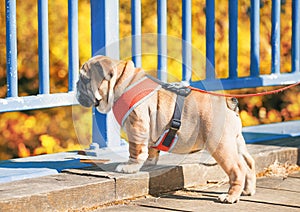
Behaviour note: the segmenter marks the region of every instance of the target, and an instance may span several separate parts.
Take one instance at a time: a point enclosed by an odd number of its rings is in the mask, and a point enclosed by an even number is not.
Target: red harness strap
[[[167,152],[171,152],[173,148],[177,142],[178,138],[177,134],[175,134],[171,141],[169,145],[166,145],[164,144],[170,131],[170,129],[167,129],[159,138],[153,146],[150,146],[153,148],[158,150]]]
[[[114,104],[113,108],[113,112],[116,119],[118,123],[119,123],[122,127],[124,123],[129,114],[139,105],[144,101],[153,95],[161,86],[157,83],[147,77],[144,77],[139,81],[126,89],[126,90]]]
[[[162,87],[166,89],[176,93],[177,95],[174,112],[170,125],[170,128],[163,133],[152,147],[159,150],[171,152],[176,143],[178,139],[177,132],[179,130],[181,123],[181,113],[185,97],[190,93],[190,89],[181,87],[177,88],[171,84],[163,83],[157,80],[153,80],[153,78],[148,76],[143,78],[126,89],[125,91],[115,103],[112,109],[115,117],[118,123],[123,126],[126,119],[133,110],[143,102],[150,97],[159,89]]]

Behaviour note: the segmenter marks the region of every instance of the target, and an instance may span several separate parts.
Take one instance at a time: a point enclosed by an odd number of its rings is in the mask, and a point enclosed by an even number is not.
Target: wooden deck
[[[152,195],[165,194],[154,198],[138,200],[126,206],[114,206],[115,208],[105,208],[111,211],[131,211],[132,207],[137,211],[155,210],[160,211],[170,210],[175,211],[198,211],[202,209],[242,210],[269,209],[273,211],[299,210],[299,196],[300,184],[299,173],[283,178],[259,178],[257,194],[252,197],[243,197],[240,203],[233,205],[222,205],[214,201],[218,195],[228,189],[228,185],[223,183],[227,181],[227,177],[221,169],[205,151],[181,156],[170,154],[161,155],[158,166],[151,169],[145,169],[136,174],[120,174],[113,171],[120,160],[124,160],[129,157],[118,158],[116,152],[111,150],[107,150],[101,153],[103,159],[111,159],[106,163],[101,163],[104,161],[94,160],[95,164],[91,166],[82,163],[77,159],[70,158],[71,155],[52,155],[51,161],[45,162],[33,161],[29,158],[25,161],[14,161],[11,168],[7,167],[5,169],[19,169],[16,167],[57,170],[54,174],[40,177],[36,177],[4,183],[0,183],[0,211],[56,211],[81,210],[96,211],[108,204],[122,203],[128,199]],[[256,162],[256,171],[261,172],[267,167],[276,162],[283,164],[287,163],[299,165],[300,161],[299,151],[300,147],[300,137],[290,137],[283,139],[263,142],[259,144],[248,144],[248,148]],[[180,193],[166,193],[175,190]],[[213,187],[206,183],[213,182]],[[39,157],[45,157],[45,161],[49,155]],[[198,185],[206,185],[204,187]]]

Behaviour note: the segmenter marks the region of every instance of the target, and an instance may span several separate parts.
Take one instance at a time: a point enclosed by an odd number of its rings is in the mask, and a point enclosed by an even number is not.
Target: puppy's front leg
[[[135,173],[139,171],[143,165],[145,160],[147,159],[148,153],[148,149],[147,145],[143,144],[138,144],[131,142],[129,142],[129,147],[130,157],[127,163],[121,164],[117,166],[116,170],[117,172],[130,173]]]
[[[159,155],[160,151],[151,147],[148,147],[148,157],[144,164],[144,166],[150,167],[151,166],[155,166],[157,164],[159,157]]]
[[[127,163],[121,164],[117,166],[116,171],[126,173],[135,173],[139,171],[148,157],[148,152],[149,132],[150,128],[149,123],[149,115],[146,111],[147,111],[147,106],[141,105],[132,111],[126,120],[124,126],[126,130],[129,142],[129,147],[130,157]]]

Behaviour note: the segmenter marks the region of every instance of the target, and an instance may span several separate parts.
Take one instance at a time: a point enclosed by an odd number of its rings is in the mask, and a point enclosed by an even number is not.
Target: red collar
[[[113,108],[113,112],[116,119],[118,123],[119,123],[122,127],[126,119],[133,110],[139,105],[154,94],[161,86],[156,82],[155,82],[147,77],[145,77],[128,87],[125,91],[114,104]]]

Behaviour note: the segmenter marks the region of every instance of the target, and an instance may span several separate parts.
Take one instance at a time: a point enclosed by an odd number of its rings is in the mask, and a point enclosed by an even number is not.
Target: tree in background
[[[5,159],[85,148],[78,143],[78,134],[83,135],[87,146],[91,139],[91,110],[81,114],[72,113],[72,107],[5,113],[0,114],[0,159]],[[37,1],[33,0],[19,1],[17,3],[17,28],[19,96],[34,95],[38,93],[38,51],[37,30],[38,26],[37,15]],[[283,93],[262,97],[245,98],[240,100],[240,114],[244,126],[298,119],[300,118],[300,88],[296,87]],[[59,92],[67,92],[68,83],[68,43],[67,12],[68,8],[67,1],[50,0],[49,7],[50,87],[52,93]],[[216,52],[215,65],[217,77],[227,78],[228,62],[228,1],[216,0],[216,42]],[[238,11],[239,18],[238,27],[238,64],[239,76],[247,76],[250,72],[250,0],[240,0]],[[261,74],[270,74],[271,66],[271,0],[261,0],[260,49]],[[289,72],[291,68],[291,1],[282,1],[281,10],[281,72]],[[91,56],[90,25],[90,9],[89,0],[79,0],[79,50],[80,62],[79,66]],[[192,45],[205,55],[205,0],[193,0],[192,5]],[[6,92],[5,6],[5,0],[0,0],[0,98],[5,97]],[[181,38],[181,12],[182,8],[181,1],[168,0],[168,35]],[[157,16],[156,11],[156,0],[142,0],[142,33],[156,33]],[[130,0],[120,0],[120,38],[131,36]],[[157,63],[156,56],[143,55],[142,60],[143,68],[150,70],[156,69]],[[168,69],[176,78],[181,79],[181,63],[168,59]],[[259,88],[255,89],[246,89],[229,92],[242,93],[261,91],[268,88]],[[193,78],[204,77],[203,70],[193,68]],[[75,132],[73,123],[74,119],[82,122],[85,127],[79,128]],[[121,59],[123,53],[128,51],[127,46],[121,46]],[[197,58],[193,58],[193,67],[198,67]]]

